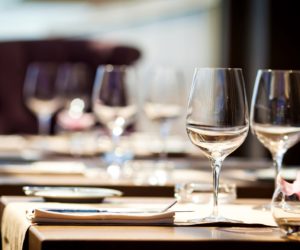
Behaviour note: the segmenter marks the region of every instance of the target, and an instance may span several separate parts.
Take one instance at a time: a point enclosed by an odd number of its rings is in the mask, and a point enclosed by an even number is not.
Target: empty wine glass
[[[90,70],[86,64],[81,62],[77,62],[75,63],[65,63],[59,66],[57,76],[58,80],[60,83],[63,94],[65,104],[64,109],[59,112],[57,116],[57,121],[58,127],[64,131],[70,132],[70,153],[75,156],[80,156],[86,147],[84,144],[86,137],[84,131],[88,130],[94,125],[95,121],[94,114],[87,112],[90,105],[90,99],[92,87],[91,80],[91,74]]]
[[[188,135],[192,143],[199,147],[210,160],[213,173],[213,209],[211,215],[207,217],[194,219],[193,222],[204,222],[233,221],[219,215],[218,206],[218,196],[219,176],[221,169],[223,160],[243,143],[247,135],[249,127],[247,103],[244,86],[244,81],[241,69],[227,68],[196,68],[193,79],[188,105],[186,123],[186,127]]]
[[[255,134],[258,139],[270,152],[272,156],[275,172],[275,176],[277,176],[282,167],[282,162],[285,152],[299,141],[300,129],[300,115],[299,111],[300,105],[300,71],[284,70],[266,70],[260,69],[257,74],[252,99],[250,120],[252,133]],[[276,185],[276,178],[275,179],[275,187]]]
[[[24,94],[25,102],[28,108],[37,116],[38,120],[38,131],[40,135],[45,135],[50,133],[50,129],[51,119],[54,113],[61,107],[63,102],[62,100],[59,83],[57,80],[57,65],[53,63],[48,63],[36,62],[29,65],[27,71],[24,86]]]
[[[147,85],[145,86],[146,92],[144,107],[145,114],[150,120],[159,124],[160,128],[160,137],[162,141],[161,160],[165,158],[167,153],[166,148],[166,140],[169,134],[172,121],[177,118],[182,114],[183,108],[182,98],[182,94],[184,94],[184,83],[179,71],[177,71],[170,67],[158,67],[152,71],[150,76],[148,78]]]
[[[121,166],[126,156],[119,146],[119,141],[121,136],[128,125],[133,124],[137,111],[137,104],[136,100],[137,96],[135,81],[135,74],[133,69],[128,66],[121,66],[105,65],[98,67],[92,95],[93,110],[96,116],[101,123],[106,126],[112,138],[113,148],[108,157],[109,165],[107,169],[109,175],[114,179],[118,179],[121,174]]]
[[[173,121],[181,116],[183,111],[183,99],[185,92],[185,84],[181,72],[171,67],[165,66],[161,66],[153,69],[145,82],[144,112],[148,118],[159,126],[159,135],[161,147],[159,149],[159,161],[155,164],[155,168],[153,174],[150,178],[152,183],[165,184],[169,176],[172,165],[167,159],[168,154],[167,141]]]

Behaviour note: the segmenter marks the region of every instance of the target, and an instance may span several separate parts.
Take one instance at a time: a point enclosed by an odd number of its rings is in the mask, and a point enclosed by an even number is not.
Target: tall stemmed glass
[[[300,71],[286,70],[278,70],[262,69],[257,71],[257,74],[252,98],[251,111],[251,115],[250,119],[252,132],[256,135],[258,139],[271,153],[276,176],[277,176],[281,169],[283,157],[287,150],[298,142],[300,137],[300,114],[299,110],[300,106]],[[275,179],[275,187],[276,185],[276,177]]]
[[[113,147],[109,159],[107,171],[110,176],[114,179],[118,179],[121,174],[121,167],[125,156],[124,156],[119,147],[119,142],[120,138],[127,126],[133,123],[137,112],[137,100],[136,102],[137,95],[135,78],[135,74],[133,69],[127,66],[120,66],[107,65],[98,67],[92,95],[93,111],[100,122],[106,126],[112,138]]]
[[[53,63],[41,63],[36,62],[29,65],[27,71],[24,86],[24,94],[25,102],[28,108],[37,116],[38,120],[38,131],[40,135],[46,135],[50,133],[50,129],[51,119],[54,113],[61,107],[63,103],[61,95],[59,83],[57,80],[57,65]]]
[[[199,222],[204,222],[233,221],[219,215],[218,204],[218,194],[219,176],[223,160],[243,143],[247,135],[249,127],[248,110],[244,86],[244,81],[241,69],[227,68],[196,68],[193,79],[188,105],[186,123],[186,127],[188,135],[193,144],[199,147],[210,160],[213,174],[213,209],[210,216],[203,218],[197,218],[192,221]]]
[[[149,178],[149,182],[154,185],[163,185],[167,182],[171,175],[173,166],[172,162],[167,161],[168,152],[167,141],[173,122],[181,116],[183,112],[183,99],[185,91],[185,84],[182,78],[181,72],[170,66],[157,66],[151,70],[149,76],[146,78],[145,83],[144,112],[148,118],[158,126],[160,147],[158,147],[159,156],[157,161],[154,165],[153,172]]]
[[[90,106],[90,100],[92,87],[91,74],[88,65],[82,62],[77,62],[75,63],[65,63],[59,66],[58,71],[58,80],[60,83],[65,102],[64,109],[59,112],[57,116],[57,120],[58,128],[65,132],[70,132],[70,153],[75,156],[80,156],[84,150],[86,139],[84,132],[91,128],[94,124],[95,120],[93,114],[86,112]]]
[[[165,160],[167,155],[166,142],[167,138],[169,134],[172,122],[182,114],[183,108],[183,101],[182,94],[184,94],[185,88],[182,76],[179,71],[171,67],[162,66],[154,69],[153,70],[148,78],[147,85],[145,86],[146,92],[144,106],[144,110],[147,117],[151,120],[155,122],[159,125],[159,132],[160,138],[162,142],[162,147],[160,153],[160,160]]]

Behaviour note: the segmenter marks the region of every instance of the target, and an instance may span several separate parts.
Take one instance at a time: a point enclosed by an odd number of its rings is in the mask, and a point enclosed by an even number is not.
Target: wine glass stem
[[[112,148],[114,155],[115,155],[118,148],[120,144],[120,138],[123,133],[124,129],[120,126],[115,126],[112,131],[112,143],[113,148]]]
[[[218,205],[218,196],[219,178],[220,172],[222,164],[222,161],[218,159],[212,159],[211,165],[213,172],[213,209],[212,216],[215,218],[219,216]]]
[[[116,125],[112,128],[111,132],[112,148],[112,149],[110,153],[109,154],[109,163],[107,167],[107,172],[111,178],[115,180],[119,179],[121,174],[122,156],[119,151],[120,141],[122,133],[123,135],[124,128],[121,126]]]
[[[283,158],[283,154],[281,153],[276,153],[278,154],[274,154],[272,155],[273,161],[273,165],[275,169],[275,174],[274,183],[275,189],[277,186],[277,177],[280,171],[281,171]]]
[[[166,120],[162,122],[160,128],[160,136],[162,144],[162,147],[159,156],[160,160],[165,160],[167,157],[167,138],[169,134],[170,126],[170,122],[167,120]]]
[[[41,135],[49,135],[50,133],[51,117],[51,115],[45,114],[41,115],[39,115],[38,118],[38,133]]]

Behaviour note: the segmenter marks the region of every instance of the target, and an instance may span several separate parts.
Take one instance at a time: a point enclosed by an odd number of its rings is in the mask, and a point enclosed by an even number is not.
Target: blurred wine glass
[[[172,167],[170,163],[167,162],[168,150],[168,146],[167,142],[173,122],[181,116],[183,111],[183,102],[186,90],[184,81],[181,72],[170,66],[160,66],[153,69],[145,81],[146,84],[145,88],[144,107],[144,111],[149,120],[155,123],[159,126],[159,135],[161,147],[159,149],[159,161],[156,165],[157,167],[154,174],[157,178],[158,183],[163,184],[167,181]]]
[[[35,62],[36,63],[31,63],[28,67],[25,79],[24,88],[24,94],[25,102],[28,108],[37,116],[38,120],[38,133],[41,135],[45,135],[50,134],[51,121],[52,115],[62,106],[63,102],[59,86],[59,82],[57,80],[57,65],[53,63]]]
[[[213,174],[213,208],[210,216],[202,218],[200,217],[193,220],[195,222],[215,222],[222,221],[231,222],[233,220],[220,216],[218,205],[219,181],[219,176],[224,159],[241,145],[247,136],[249,126],[248,109],[245,91],[243,75],[241,69],[227,68],[196,68],[193,79],[188,105],[186,121],[186,125],[187,133],[192,143],[200,149],[211,162],[211,166]]]
[[[166,144],[166,140],[169,134],[172,123],[175,119],[179,118],[182,113],[183,109],[183,101],[182,95],[184,95],[185,87],[182,77],[180,72],[170,67],[158,67],[153,70],[148,78],[147,85],[145,87],[146,91],[144,106],[144,111],[147,117],[152,121],[159,125],[160,137],[162,141],[161,159],[165,158],[167,154]]]
[[[90,99],[92,87],[91,82],[91,73],[87,65],[81,62],[75,63],[65,63],[59,66],[57,75],[58,81],[60,84],[64,99],[64,109],[59,112],[57,116],[57,120],[58,128],[64,132],[69,132],[70,136],[70,151],[72,155],[80,156],[86,147],[84,144],[86,137],[83,132],[91,128],[95,122],[94,115],[88,112],[90,105]]]
[[[98,119],[107,129],[111,135],[113,147],[107,158],[108,160],[108,164],[107,173],[114,179],[118,179],[121,174],[121,167],[123,162],[126,157],[119,144],[120,139],[128,125],[132,125],[135,120],[137,111],[137,90],[135,75],[133,68],[126,66],[106,65],[102,65],[98,67],[92,95],[92,99],[93,111]]]
[[[280,70],[260,69],[257,73],[252,99],[251,110],[251,129],[258,139],[270,152],[272,156],[275,174],[275,178],[278,175],[282,167],[282,162],[284,155],[288,149],[295,145],[300,140],[300,115],[299,111],[300,105],[300,71],[286,70]],[[275,179],[275,188],[276,186],[276,178]]]

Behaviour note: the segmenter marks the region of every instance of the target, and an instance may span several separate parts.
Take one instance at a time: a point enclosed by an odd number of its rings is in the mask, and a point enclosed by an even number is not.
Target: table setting
[[[171,198],[156,198],[134,197],[105,198],[102,203],[87,203],[83,204],[71,203],[45,202],[38,197],[11,197],[5,196],[1,198],[2,220],[2,230],[6,232],[2,238],[8,246],[10,241],[19,242],[19,247],[11,249],[22,249],[28,240],[27,236],[36,237],[38,232],[45,233],[45,238],[55,236],[58,247],[66,247],[65,243],[59,243],[60,241],[65,242],[72,232],[76,235],[77,230],[83,230],[79,241],[92,235],[93,239],[97,241],[99,246],[105,244],[105,238],[101,236],[102,230],[107,230],[114,239],[115,243],[122,242],[142,232],[161,230],[151,236],[143,236],[154,242],[160,239],[159,234],[170,243],[175,240],[177,236],[187,243],[191,240],[199,247],[207,242],[221,241],[225,239],[229,244],[261,244],[257,246],[267,246],[271,242],[275,248],[278,243],[288,242],[291,247],[296,246],[294,241],[289,241],[285,238],[280,238],[281,234],[270,212],[254,209],[255,206],[264,204],[267,200],[255,199],[239,199],[226,204],[221,203],[220,208],[225,216],[236,222],[194,222],[190,220],[200,215],[209,215],[211,207],[210,203],[183,203]],[[209,230],[216,234],[207,236],[204,230]],[[190,235],[195,229],[198,233],[194,236]],[[56,233],[62,230],[67,233]]]
[[[31,227],[38,226],[61,226],[62,229],[70,224],[72,227],[81,226],[124,226],[124,230],[131,226],[164,227],[182,227],[209,226],[230,228],[239,227],[261,227],[274,228],[276,225],[270,213],[265,211],[253,210],[253,206],[263,201],[246,200],[244,201],[238,201],[228,204],[222,204],[222,210],[223,214],[235,220],[234,224],[233,222],[218,223],[202,222],[196,223],[189,220],[200,212],[202,215],[209,214],[210,205],[206,204],[179,203],[169,198],[153,198],[149,199],[140,197],[130,198],[123,197],[117,198],[107,198],[101,203],[87,203],[83,204],[73,203],[44,202],[38,197],[28,197],[27,199],[18,197],[3,197],[1,201],[2,208],[6,203],[2,218],[2,242],[7,245],[13,244],[12,241],[19,237],[19,247],[9,249],[22,249],[26,235],[27,230]]]
[[[170,134],[171,121],[183,114],[182,104],[177,103],[169,89],[162,91],[157,87],[162,81],[173,80],[174,74],[167,70],[155,73],[144,100],[139,105],[134,69],[124,66],[102,65],[98,67],[90,101],[85,96],[77,93],[77,87],[67,88],[70,65],[64,65],[59,70],[58,79],[66,84],[63,91],[56,95],[52,85],[45,80],[45,90],[32,89],[29,79],[33,77],[36,81],[51,73],[45,70],[51,65],[34,64],[29,67],[25,88],[27,104],[39,117],[39,135],[23,135],[11,137],[13,144],[1,145],[2,152],[17,152],[24,160],[23,164],[12,164],[8,161],[0,167],[1,180],[17,183],[24,197],[2,196],[0,204],[2,208],[1,229],[3,249],[22,249],[27,242],[37,238],[44,231],[55,229],[72,231],[81,226],[95,232],[103,227],[117,227],[120,235],[128,230],[134,232],[140,227],[150,231],[154,227],[161,228],[170,242],[176,242],[176,237],[168,231],[181,232],[179,228],[198,228],[182,230],[204,230],[211,227],[217,230],[218,234],[208,239],[198,234],[194,240],[196,245],[213,240],[219,240],[220,235],[234,244],[251,242],[256,245],[261,241],[247,236],[247,230],[271,230],[271,235],[262,238],[263,243],[299,241],[299,181],[297,168],[282,171],[281,164],[284,153],[298,141],[298,116],[293,112],[297,107],[297,90],[292,88],[299,82],[298,72],[262,70],[258,73],[249,116],[242,69],[235,68],[196,68],[187,104],[185,122],[186,136]],[[262,193],[264,170],[270,177],[270,161],[254,162],[232,161],[230,155],[244,143],[250,129],[272,153],[275,170],[275,187],[268,184],[274,198],[255,200]],[[57,135],[50,135],[51,127],[50,120],[55,112],[54,107],[41,114],[35,106],[39,98],[39,105],[54,103],[63,107],[58,120],[59,129]],[[139,131],[136,123],[139,112],[158,122],[160,128],[156,133]],[[85,127],[73,126],[73,120],[86,114],[93,115],[94,120]],[[240,190],[245,183],[254,188],[249,200],[241,199]],[[245,232],[245,238],[235,240],[235,227]],[[183,241],[189,242],[191,238],[180,235]],[[160,241],[159,235],[154,235],[153,242]],[[106,240],[95,238],[99,244]],[[90,105],[93,113],[86,113]],[[143,197],[143,191],[151,197]],[[59,238],[65,236],[54,234]]]

